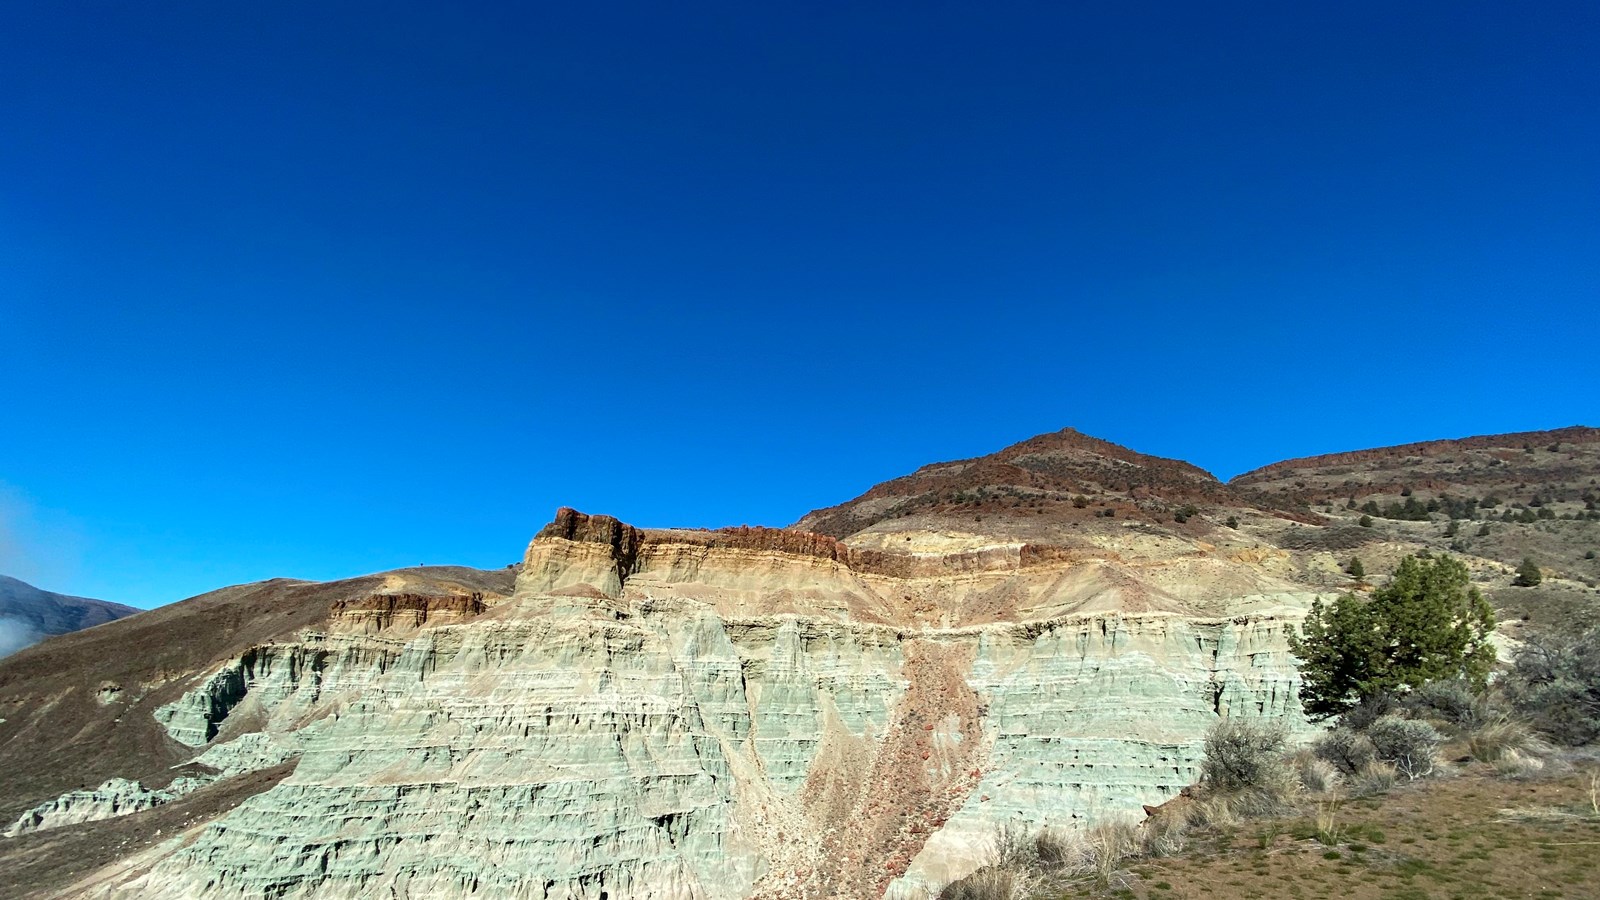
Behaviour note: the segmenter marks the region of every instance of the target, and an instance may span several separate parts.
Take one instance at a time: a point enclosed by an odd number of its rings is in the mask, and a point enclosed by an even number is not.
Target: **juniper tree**
[[[1301,661],[1302,686],[1300,696],[1307,715],[1316,720],[1336,715],[1367,699],[1385,694],[1407,692],[1431,681],[1461,677],[1481,689],[1496,657],[1488,638],[1495,625],[1491,606],[1471,584],[1466,566],[1452,557],[1423,554],[1403,559],[1390,582],[1367,599],[1345,594],[1328,605],[1315,600],[1299,635],[1289,634],[1290,649]]]
[[[1514,584],[1517,586],[1530,587],[1539,585],[1542,581],[1542,573],[1539,567],[1531,557],[1525,557],[1518,569]]]

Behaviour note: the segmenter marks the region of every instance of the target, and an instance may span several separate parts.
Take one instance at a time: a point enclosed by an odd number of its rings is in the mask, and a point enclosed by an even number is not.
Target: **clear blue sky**
[[[0,15],[0,569],[56,590],[151,606],[222,585],[280,575],[325,579],[421,562],[504,566],[562,503],[648,525],[784,524],[928,461],[974,455],[1066,425],[1149,452],[1188,459],[1224,477],[1285,457],[1438,437],[1600,422],[1600,3],[1175,4],[949,3],[535,4],[533,11],[461,4],[6,2]]]

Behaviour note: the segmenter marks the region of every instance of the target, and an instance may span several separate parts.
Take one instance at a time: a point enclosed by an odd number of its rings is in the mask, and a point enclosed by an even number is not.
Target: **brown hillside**
[[[843,538],[883,520],[911,515],[970,518],[981,516],[1008,518],[1031,516],[1057,521],[1088,520],[1110,510],[1117,516],[1163,521],[1186,506],[1255,508],[1261,505],[1260,499],[1223,483],[1207,472],[1187,462],[1142,454],[1069,428],[1029,439],[986,456],[923,466],[911,474],[878,485],[845,503],[806,514],[792,528]],[[1267,505],[1282,505],[1280,500],[1269,500]]]
[[[1457,496],[1485,497],[1492,494],[1508,502],[1551,501],[1577,501],[1593,491],[1600,466],[1600,429],[1575,426],[1562,429],[1433,441],[1287,460],[1239,475],[1229,484],[1307,503],[1317,503],[1354,497],[1359,501],[1374,495],[1398,495],[1403,489],[1428,498],[1450,493]]]

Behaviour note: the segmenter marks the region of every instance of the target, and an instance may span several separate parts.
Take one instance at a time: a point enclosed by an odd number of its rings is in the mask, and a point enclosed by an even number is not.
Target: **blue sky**
[[[0,4],[0,570],[52,589],[150,606],[231,583],[282,575],[325,579],[421,562],[505,566],[559,504],[653,525],[784,524],[928,461],[976,455],[1064,425],[1229,475],[1285,457],[1437,437],[1599,423],[1596,300],[1600,290],[1600,6],[1589,3],[1225,4],[542,4],[526,9],[385,3],[14,3]]]

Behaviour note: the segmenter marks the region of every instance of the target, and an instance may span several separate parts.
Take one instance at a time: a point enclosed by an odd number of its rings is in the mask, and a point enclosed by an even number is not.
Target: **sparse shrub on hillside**
[[[1597,555],[1595,550],[1591,550],[1585,553],[1584,559],[1589,560],[1595,560]]]
[[[1539,730],[1562,744],[1578,746],[1600,740],[1600,627],[1583,631],[1534,633],[1529,635],[1522,650],[1516,655],[1506,685],[1514,707]]]
[[[1444,737],[1428,723],[1396,716],[1384,716],[1367,728],[1367,737],[1371,742],[1379,759],[1392,764],[1398,773],[1412,780],[1425,777],[1434,771],[1436,755]]]
[[[1337,722],[1340,727],[1357,732],[1364,732],[1378,718],[1395,712],[1398,705],[1394,695],[1388,692],[1379,692],[1365,698],[1338,717]]]
[[[1542,573],[1539,567],[1531,557],[1525,557],[1518,569],[1517,574],[1513,582],[1514,586],[1531,587],[1539,585],[1542,581]]]
[[[1448,679],[1424,684],[1404,698],[1402,704],[1407,710],[1420,717],[1441,720],[1454,728],[1472,729],[1489,720],[1492,716],[1488,710],[1487,701],[1474,694],[1471,685],[1460,679]]]
[[[1347,776],[1355,776],[1376,760],[1376,753],[1371,743],[1365,736],[1354,730],[1346,727],[1338,727],[1326,733],[1313,744],[1312,751],[1316,757],[1326,761]]]
[[[1206,736],[1201,771],[1201,784],[1211,791],[1234,791],[1271,785],[1282,781],[1284,772],[1283,754],[1288,734],[1280,723],[1238,718],[1223,718],[1213,725]]]
[[[1240,524],[1236,516],[1229,516],[1225,523],[1226,527],[1233,529],[1238,529]],[[1589,558],[1593,558],[1593,554],[1591,553]]]
[[[1353,578],[1360,579],[1365,577],[1365,570],[1364,565],[1359,557],[1353,557],[1346,568],[1346,572]]]
[[[1373,527],[1373,520],[1371,516],[1367,514],[1363,514],[1358,521],[1358,525],[1363,528],[1369,528]]]
[[[1491,535],[1491,530],[1489,525],[1486,523],[1481,525],[1477,532],[1477,536],[1484,537]]]

